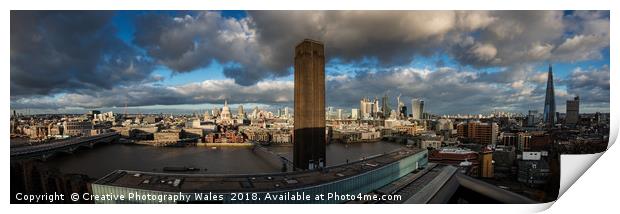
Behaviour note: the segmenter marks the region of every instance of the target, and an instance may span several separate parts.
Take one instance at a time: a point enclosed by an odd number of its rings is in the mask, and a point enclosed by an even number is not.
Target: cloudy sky
[[[440,114],[487,113],[496,110],[525,112],[529,109],[542,111],[548,64],[553,64],[557,109],[564,113],[566,100],[578,95],[581,99],[582,112],[609,111],[609,42],[609,11],[209,11],[81,11],[62,12],[11,11],[10,109],[34,112],[81,112],[93,108],[122,112],[126,104],[132,111],[195,111],[221,105],[224,99],[234,105],[273,107],[292,106],[293,94],[293,51],[295,44],[306,38],[323,41],[326,47],[327,105],[344,109],[358,108],[360,97],[390,96],[392,106],[399,93],[409,107],[412,97],[425,99],[425,111]]]

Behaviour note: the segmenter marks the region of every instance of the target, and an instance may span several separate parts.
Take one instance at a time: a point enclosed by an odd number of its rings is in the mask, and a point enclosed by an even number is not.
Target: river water
[[[216,148],[206,147],[155,147],[139,145],[113,144],[99,145],[92,149],[77,150],[74,154],[57,156],[46,161],[49,165],[57,167],[63,173],[73,173],[84,174],[94,178],[99,178],[117,169],[161,172],[164,167],[192,167],[201,169],[197,173],[224,174],[245,174],[279,172],[282,166],[278,157],[273,154],[278,154],[292,160],[293,146],[273,146],[267,147],[272,153],[261,150],[254,151],[250,148],[244,147],[220,147]],[[401,145],[387,142],[375,142],[377,143],[339,144],[329,144],[326,150],[328,166],[341,164],[347,161],[354,161],[364,157],[381,154],[392,151],[401,147]]]

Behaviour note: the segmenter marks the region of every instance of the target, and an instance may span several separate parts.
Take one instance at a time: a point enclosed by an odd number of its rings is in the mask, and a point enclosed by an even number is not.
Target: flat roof
[[[372,203],[383,203],[394,204],[405,203],[409,200],[415,199],[420,200],[426,200],[435,193],[443,184],[442,180],[445,180],[454,174],[456,168],[450,166],[446,167],[448,165],[428,163],[430,164],[424,170],[413,172],[398,180],[384,187],[390,189],[390,192],[384,192],[381,194],[390,194],[401,195],[401,198],[397,200],[377,201],[372,201]],[[418,201],[417,203],[426,203]],[[414,203],[410,201],[407,203]]]
[[[309,42],[321,44],[323,44],[323,43],[317,40],[309,39],[307,38],[305,39],[301,42],[299,43],[307,42],[305,41]]]
[[[140,189],[158,191],[173,192],[259,192],[289,190],[302,188],[335,181],[351,177],[366,172],[373,170],[418,153],[425,151],[425,149],[411,148],[404,147],[395,151],[367,159],[340,165],[328,167],[322,170],[301,171],[293,172],[238,175],[198,174],[165,173],[123,170],[117,170],[96,181],[95,184]]]
[[[307,39],[307,38],[298,43],[295,47],[297,48],[297,47],[305,42],[308,42],[318,44],[323,45],[325,44],[321,42],[316,40],[311,39]]]

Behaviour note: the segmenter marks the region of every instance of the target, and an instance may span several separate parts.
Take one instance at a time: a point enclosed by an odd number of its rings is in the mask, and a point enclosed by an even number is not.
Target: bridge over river
[[[113,132],[111,133],[105,133],[93,136],[85,137],[76,137],[38,145],[13,148],[10,149],[11,160],[36,159],[46,160],[48,158],[58,153],[71,153],[77,149],[83,147],[92,148],[95,144],[102,143],[108,143],[118,139],[120,137],[119,133]]]

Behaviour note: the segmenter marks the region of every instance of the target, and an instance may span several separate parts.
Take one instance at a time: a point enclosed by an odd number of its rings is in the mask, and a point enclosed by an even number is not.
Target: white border
[[[611,10],[611,23],[619,23],[616,14],[619,6],[612,1],[596,0],[579,1],[575,0],[558,0],[554,1],[528,0],[515,1],[453,0],[420,1],[394,0],[316,0],[307,2],[270,0],[220,0],[216,1],[196,0],[112,0],[102,1],[54,0],[50,1],[21,0],[4,2],[5,7],[2,25],[3,35],[2,50],[3,68],[10,68],[10,49],[9,30],[11,9],[74,10],[126,10],[130,9],[161,10],[196,10],[203,9],[218,10],[229,9],[282,10],[286,9],[303,10],[343,9],[350,10],[362,9],[373,10],[387,9],[400,10],[451,10],[456,9],[479,10],[552,10],[579,9]],[[485,213],[512,213],[533,212],[544,210],[551,204],[535,205],[424,205],[374,206],[360,205],[356,206],[336,205],[281,205],[277,206],[261,205],[192,205],[186,206],[172,205],[119,205],[115,206],[69,205],[44,205],[8,206],[10,185],[8,174],[9,158],[7,155],[0,164],[4,168],[5,176],[0,176],[5,194],[0,199],[7,204],[4,209],[11,208],[11,212],[67,212],[110,213],[116,211],[124,213],[194,212],[242,212],[246,213],[259,211],[273,213],[279,212],[310,213],[324,212],[343,213],[371,212],[376,213],[424,212]],[[618,148],[611,148],[570,189],[565,187],[579,176],[562,174],[563,191],[569,189],[549,211],[557,212],[576,211],[590,212],[596,210],[616,210],[614,204],[618,189]],[[610,146],[617,139],[619,123],[618,116],[618,102],[613,100],[619,87],[613,85],[620,82],[615,67],[610,65],[611,84],[612,83],[610,104],[612,136]],[[582,169],[601,155],[600,154],[562,156],[562,171]],[[10,100],[9,72],[5,71],[0,73],[4,82],[1,96],[4,101]],[[611,44],[610,59],[616,59],[618,46],[612,39]],[[1,107],[4,113],[1,120],[8,121],[10,102]],[[9,136],[8,123],[5,123],[0,136]],[[617,34],[617,29],[611,24],[611,35]],[[2,146],[2,150],[8,155],[8,146]]]

